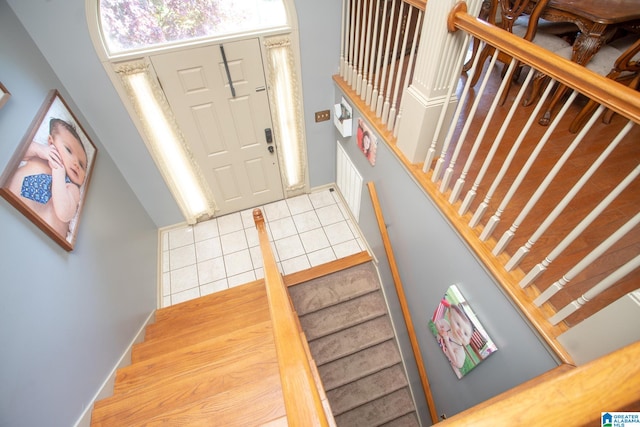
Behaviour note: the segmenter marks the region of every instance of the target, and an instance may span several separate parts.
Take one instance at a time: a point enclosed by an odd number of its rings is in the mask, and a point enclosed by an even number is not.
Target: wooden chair
[[[606,77],[627,85],[636,90],[640,90],[640,39],[638,35],[632,35],[612,42],[602,48],[591,61],[596,63],[605,61],[613,55],[617,56],[612,68],[605,68],[610,71],[606,74]],[[596,109],[598,105],[595,101],[590,99],[574,119],[569,128],[570,132],[575,133],[579,131]],[[603,117],[603,122],[609,124],[614,113],[612,110],[608,110]],[[605,75],[601,67],[594,66],[588,67],[591,63],[586,66],[599,74]]]
[[[542,31],[538,26],[539,19],[549,0],[490,0],[490,7],[486,17],[488,22],[538,45],[552,52],[571,46],[569,42],[555,34],[566,30],[566,25],[559,24],[556,28],[553,23],[545,21],[546,30]],[[508,78],[509,82],[519,76],[520,66],[516,67],[511,75],[505,77],[506,69],[512,58],[504,53],[499,52],[498,60],[505,65],[503,69],[503,78]],[[480,53],[479,64],[482,64],[495,54],[495,48],[486,45]],[[472,77],[471,85],[475,85],[483,71],[483,67],[479,66]],[[510,82],[500,99],[501,105],[506,100],[510,86]]]

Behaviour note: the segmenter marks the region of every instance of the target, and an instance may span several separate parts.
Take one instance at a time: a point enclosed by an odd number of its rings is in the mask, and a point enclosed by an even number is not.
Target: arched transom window
[[[247,32],[283,27],[287,25],[286,11],[282,0],[100,0],[99,14],[107,50],[113,54],[191,40],[227,36]]]

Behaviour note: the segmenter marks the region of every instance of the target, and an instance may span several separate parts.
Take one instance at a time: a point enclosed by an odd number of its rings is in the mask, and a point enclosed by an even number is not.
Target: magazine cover
[[[488,335],[456,285],[451,285],[447,291],[438,306],[429,322],[429,326],[443,352],[448,359],[456,375],[460,379],[474,368],[490,355],[498,349]]]

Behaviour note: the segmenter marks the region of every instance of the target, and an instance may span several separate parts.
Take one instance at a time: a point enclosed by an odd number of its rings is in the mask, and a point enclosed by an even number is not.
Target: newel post
[[[427,1],[412,84],[405,91],[402,101],[403,116],[398,133],[397,146],[412,163],[419,163],[425,160],[429,147],[433,141],[442,109],[446,108],[445,124],[437,137],[440,144],[446,133],[447,126],[455,109],[457,101],[455,96],[449,98],[450,88],[458,83],[456,76],[460,75],[464,59],[462,53],[467,47],[465,32],[459,31],[450,34],[447,28],[447,18],[458,0]],[[467,0],[468,13],[476,16],[480,8],[482,0]]]

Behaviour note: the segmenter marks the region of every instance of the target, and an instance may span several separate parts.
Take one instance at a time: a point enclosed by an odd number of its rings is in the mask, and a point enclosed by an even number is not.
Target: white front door
[[[213,45],[151,56],[152,63],[180,128],[191,151],[213,194],[219,209],[217,215],[238,211],[282,199],[283,192],[274,137],[269,144],[267,133],[273,135],[269,105],[260,48],[258,38]]]

